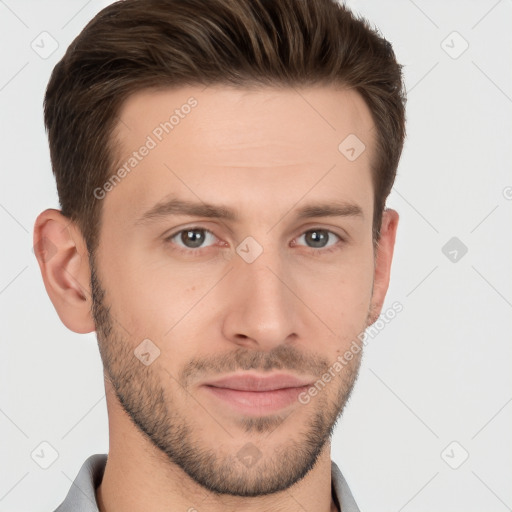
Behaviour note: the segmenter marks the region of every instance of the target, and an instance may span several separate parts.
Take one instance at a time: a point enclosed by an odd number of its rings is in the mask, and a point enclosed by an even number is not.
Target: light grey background
[[[391,42],[405,71],[408,94],[408,135],[395,187],[387,204],[401,214],[390,288],[385,308],[399,300],[404,310],[368,343],[357,387],[333,438],[333,459],[340,465],[362,511],[512,511],[512,370],[512,288],[512,150],[512,0],[358,1],[348,4],[371,20]],[[32,228],[38,212],[58,205],[42,118],[43,93],[52,69],[74,37],[108,1],[28,1],[0,0],[0,68],[1,148],[0,231],[2,235],[0,275],[1,352],[0,369],[0,512],[52,510],[62,501],[85,457],[108,450],[107,420],[101,364],[94,335],[75,335],[62,325],[44,289],[32,248]],[[51,443],[59,456],[48,469],[41,469],[33,452],[51,457],[51,450],[41,442]],[[441,250],[453,236],[457,245]],[[469,249],[462,257],[460,241]]]

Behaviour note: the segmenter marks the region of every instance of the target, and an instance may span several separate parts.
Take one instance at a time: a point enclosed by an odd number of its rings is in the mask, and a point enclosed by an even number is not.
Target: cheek
[[[356,329],[360,329],[362,324],[366,320],[371,298],[371,286],[372,282],[367,273],[361,272],[352,269],[350,275],[341,274],[337,275],[333,274],[322,283],[321,289],[318,288],[319,282],[318,276],[314,281],[318,287],[312,292],[312,286],[308,286],[308,283],[304,283],[303,301],[337,334],[343,336],[351,333]]]
[[[136,250],[125,250],[126,257],[121,258],[113,252],[113,256],[105,267],[105,276],[102,281],[108,291],[107,304],[112,306],[112,314],[118,321],[133,340],[149,337],[163,342],[172,335],[175,326],[186,323],[196,314],[196,305],[205,294],[218,280],[211,265],[208,271],[199,269],[199,265],[189,265],[186,269],[165,258],[153,258],[148,254],[141,254]],[[119,264],[112,264],[116,260]]]
[[[299,279],[294,278],[297,288],[298,294],[303,301],[318,317],[325,324],[335,333],[338,338],[333,340],[333,344],[339,346],[340,338],[349,342],[365,328],[371,301],[374,268],[373,261],[373,254],[369,251],[355,251],[344,259],[340,259],[339,263],[324,268],[318,267],[312,268],[307,271],[302,270]]]

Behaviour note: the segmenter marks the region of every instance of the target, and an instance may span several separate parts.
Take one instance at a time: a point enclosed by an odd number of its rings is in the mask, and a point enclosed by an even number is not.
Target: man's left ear
[[[370,314],[368,325],[373,324],[378,318],[381,312],[389,284],[392,259],[394,250],[396,235],[399,218],[399,214],[395,210],[389,209],[384,209],[381,226],[380,237],[376,247],[374,279],[373,291]]]
[[[85,241],[78,227],[58,210],[48,208],[37,217],[34,228],[34,252],[38,261],[46,290],[62,322],[71,330],[78,333],[87,333],[95,330],[95,326],[91,311],[92,302],[91,298],[89,257]]]

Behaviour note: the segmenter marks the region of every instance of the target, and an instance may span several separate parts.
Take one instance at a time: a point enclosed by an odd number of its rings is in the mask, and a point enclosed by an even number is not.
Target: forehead
[[[246,89],[223,86],[210,86],[205,88],[193,87],[162,90],[144,90],[130,96],[121,107],[116,133],[122,149],[129,151],[148,135],[169,147],[176,146],[201,148],[201,154],[214,150],[216,155],[243,150],[244,159],[261,158],[261,144],[265,144],[269,156],[277,157],[282,154],[286,144],[294,145],[293,150],[299,158],[308,152],[307,141],[319,145],[322,141],[325,149],[338,151],[338,145],[349,133],[356,133],[363,139],[368,149],[372,149],[373,135],[373,123],[370,111],[364,100],[356,91],[326,86],[303,88],[268,88]]]
[[[175,193],[214,203],[230,198],[234,205],[243,194],[245,204],[253,203],[255,207],[264,198],[279,203],[296,201],[310,189],[312,194],[330,189],[333,195],[342,195],[352,188],[364,203],[371,191],[370,167],[374,154],[374,127],[370,111],[361,96],[355,91],[331,87],[242,89],[225,86],[211,86],[141,91],[129,97],[120,110],[115,136],[118,146],[118,159],[113,174],[124,165],[123,177],[107,196],[106,204],[120,214],[124,203],[136,215],[168,194]],[[356,159],[349,158],[342,152],[353,148],[362,154]]]

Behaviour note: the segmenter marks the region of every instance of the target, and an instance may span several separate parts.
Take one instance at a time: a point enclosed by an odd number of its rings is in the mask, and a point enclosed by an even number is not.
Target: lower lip
[[[255,391],[245,391],[209,386],[203,386],[209,393],[238,411],[250,416],[259,416],[276,412],[289,406],[294,403],[298,403],[298,397],[300,393],[308,389],[308,386],[299,387],[257,392]]]

